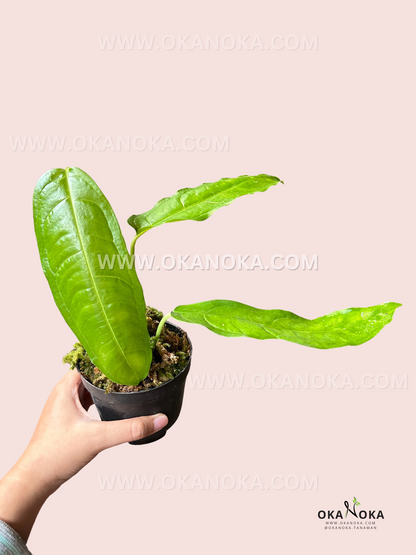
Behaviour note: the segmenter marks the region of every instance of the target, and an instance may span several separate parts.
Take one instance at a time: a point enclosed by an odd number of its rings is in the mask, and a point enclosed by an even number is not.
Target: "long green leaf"
[[[55,301],[64,318],[95,364],[107,377],[120,384],[135,385],[147,376],[151,360],[151,352],[145,314],[145,304],[142,289],[134,269],[117,262],[129,260],[129,255],[116,218],[109,203],[93,180],[79,168],[53,169],[42,176],[37,184],[34,195],[34,219],[36,235],[43,269],[50,286]],[[113,268],[108,264],[101,270],[106,255],[115,260]]]
[[[201,324],[217,334],[229,337],[239,337],[243,336],[259,339],[281,339],[314,348],[325,349],[354,345],[359,345],[371,339],[388,323],[392,320],[395,309],[401,305],[397,303],[388,303],[366,308],[353,308],[337,311],[322,317],[311,320],[305,319],[285,310],[263,310],[233,301],[223,300],[214,300],[188,305],[178,306],[171,314],[175,319],[186,322]]]
[[[279,182],[283,183],[279,178],[262,174],[255,176],[241,176],[237,178],[225,178],[213,183],[206,183],[194,188],[187,188],[179,190],[173,196],[161,199],[151,210],[139,215],[133,215],[127,221],[136,231],[139,236],[154,227],[167,223],[189,220],[202,221],[206,219],[219,208],[228,205],[237,198],[244,195],[265,191]]]

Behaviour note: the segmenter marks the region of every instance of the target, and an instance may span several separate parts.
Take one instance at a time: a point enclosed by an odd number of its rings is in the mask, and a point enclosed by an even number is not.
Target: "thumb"
[[[168,419],[166,415],[162,414],[151,415],[128,419],[112,421],[105,421],[98,423],[99,435],[98,447],[99,451],[124,443],[141,439],[150,435],[158,431],[167,425]]]

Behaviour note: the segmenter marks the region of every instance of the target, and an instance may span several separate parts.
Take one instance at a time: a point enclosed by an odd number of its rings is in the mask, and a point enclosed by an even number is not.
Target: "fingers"
[[[93,403],[92,399],[89,393],[86,389],[82,381],[80,373],[76,369],[69,370],[62,380],[68,392],[71,392],[71,398],[78,402],[78,399],[80,403],[85,410],[88,411],[88,409]]]
[[[98,452],[111,447],[124,443],[141,439],[152,434],[166,426],[168,422],[168,418],[163,413],[154,415],[115,421],[110,421],[97,423],[98,435]]]
[[[82,383],[81,375],[79,373],[76,369],[71,369],[67,371],[56,385],[55,387],[60,388],[67,390],[76,390],[81,382]]]
[[[55,389],[57,389],[62,397],[62,402],[72,405],[75,401],[75,405],[81,405],[86,412],[93,403],[92,399],[89,393],[86,389],[82,381],[80,373],[74,369],[68,371],[63,377],[57,385]]]
[[[64,379],[62,380],[71,385],[76,385],[82,382],[80,373],[75,369],[71,369],[73,370],[69,370],[63,378]]]

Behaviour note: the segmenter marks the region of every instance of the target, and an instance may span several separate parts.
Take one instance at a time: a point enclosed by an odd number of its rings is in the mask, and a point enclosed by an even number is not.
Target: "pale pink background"
[[[40,267],[32,223],[32,191],[39,176],[52,167],[79,166],[92,176],[108,196],[128,238],[133,235],[125,220],[133,212],[142,212],[177,189],[228,176],[265,172],[280,176],[286,183],[268,192],[239,200],[203,223],[191,222],[160,227],[141,239],[140,248],[147,253],[318,253],[320,264],[318,272],[154,272],[141,276],[147,301],[166,311],[179,304],[214,298],[230,298],[265,308],[284,308],[312,318],[337,309],[396,301],[404,303],[393,321],[376,339],[358,348],[318,352],[284,342],[224,339],[196,326],[188,326],[195,352],[192,372],[350,373],[357,381],[364,372],[409,374],[408,390],[187,390],[181,419],[164,440],[146,447],[121,446],[102,454],[50,499],[40,514],[28,545],[35,554],[112,553],[306,553],[413,553],[414,481],[414,171],[414,5],[410,2],[255,1],[249,2],[56,1],[8,3],[1,18],[2,79],[2,255],[1,476],[15,462],[27,443],[50,390],[66,370],[60,360],[75,339],[54,304]],[[99,50],[98,33],[184,34],[319,35],[317,51],[112,52]],[[9,135],[230,135],[230,152],[11,152]],[[100,491],[96,474],[110,474],[319,474],[317,491]],[[340,507],[354,496],[365,505],[384,510],[385,518],[377,531],[325,531],[316,511]],[[99,537],[87,527],[88,520],[103,527]],[[215,353],[216,365],[207,358]]]

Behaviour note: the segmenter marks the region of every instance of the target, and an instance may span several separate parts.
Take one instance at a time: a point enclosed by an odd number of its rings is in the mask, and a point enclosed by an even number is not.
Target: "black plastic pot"
[[[90,394],[100,416],[105,421],[118,420],[161,413],[166,414],[169,420],[168,425],[161,430],[143,439],[131,442],[132,445],[140,445],[150,443],[161,439],[177,420],[181,410],[186,379],[190,369],[192,354],[192,345],[188,338],[190,349],[190,356],[187,364],[183,370],[172,380],[152,389],[126,393],[117,392],[107,393],[102,389],[98,388],[82,377],[83,384]],[[183,334],[185,333],[182,329],[168,321],[165,325],[172,331]]]

